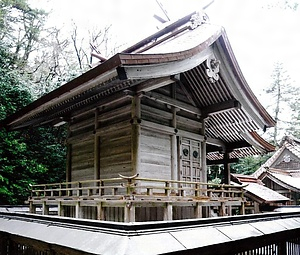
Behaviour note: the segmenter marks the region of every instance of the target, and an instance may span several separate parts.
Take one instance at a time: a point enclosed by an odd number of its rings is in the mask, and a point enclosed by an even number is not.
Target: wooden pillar
[[[49,205],[46,204],[46,201],[43,201],[42,206],[42,215],[49,215]]]
[[[99,111],[97,108],[95,111],[95,115],[94,132],[94,178],[95,180],[99,180],[100,178],[100,138],[97,134],[97,131],[99,127],[99,123],[98,119]]]
[[[82,218],[82,207],[80,206],[80,202],[78,202],[80,201],[76,202],[75,209],[75,218]]]
[[[201,181],[203,182],[207,182],[207,172],[206,155],[206,140],[205,140],[201,142],[201,164],[202,170]],[[203,119],[202,122],[201,135],[205,136],[205,119]]]
[[[169,221],[173,219],[173,208],[171,203],[167,202],[164,209],[164,221]]]
[[[197,202],[195,207],[194,208],[195,212],[194,210],[195,218],[202,218],[203,217],[202,212],[202,205],[201,207],[200,203]]]
[[[201,164],[202,170],[201,177],[201,181],[207,183],[207,167],[206,160],[207,162],[206,155],[207,151],[206,150],[206,140],[205,140],[201,142]],[[202,210],[202,217],[206,218],[209,217],[210,217],[211,211],[210,213],[210,208],[209,206],[205,206]],[[201,136],[202,134],[205,138],[205,124],[206,120],[204,118],[202,121]],[[203,185],[202,188],[205,189],[208,187]]]
[[[177,135],[174,133],[175,134],[171,135],[171,180],[179,180],[178,165],[178,150]],[[176,115],[177,109],[175,108],[172,109],[173,113],[173,116],[172,125],[174,128],[175,131],[176,129]]]
[[[33,201],[30,201],[29,204],[29,212],[35,214],[36,214],[36,207],[33,203]]]
[[[97,205],[97,220],[105,220],[104,209],[101,202],[98,204]]]
[[[58,204],[58,216],[59,216],[63,217],[64,215],[64,207],[60,201]]]
[[[221,204],[219,208],[219,216],[226,216],[226,210],[225,203],[223,202],[221,202]]]
[[[171,135],[171,180],[179,180],[178,163],[178,150],[177,145],[178,147],[177,140],[177,136],[175,131],[173,135]],[[177,128],[177,113],[178,109],[176,107],[172,107],[172,120],[171,125],[174,129],[174,132]],[[171,95],[173,99],[176,99],[176,83],[174,83],[171,87]]]
[[[131,118],[132,128],[132,140],[131,138],[132,144],[131,143],[132,153],[132,168],[133,174],[137,174],[141,171],[139,171],[140,167],[140,141],[141,129],[140,125],[141,121],[141,100],[140,96],[135,95],[132,99],[132,110],[131,114],[132,120]]]
[[[134,203],[128,201],[128,202],[125,203],[124,210],[124,222],[128,223],[131,222],[135,222],[135,207]]]
[[[226,184],[230,184],[230,169],[229,156],[229,152],[227,151],[225,151],[224,156],[224,183]]]
[[[71,174],[72,168],[72,163],[71,165],[72,159],[72,144],[68,144],[67,146],[67,150],[66,167],[66,182],[70,182],[71,180],[72,172]]]

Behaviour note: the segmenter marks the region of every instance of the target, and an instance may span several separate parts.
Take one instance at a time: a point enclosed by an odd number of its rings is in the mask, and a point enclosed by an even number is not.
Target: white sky
[[[206,10],[211,23],[222,25],[225,29],[232,47],[245,78],[256,95],[261,100],[262,89],[268,87],[272,80],[271,76],[275,62],[282,62],[285,68],[293,81],[300,86],[299,69],[298,59],[300,58],[300,38],[299,34],[300,24],[300,6],[298,11],[271,9],[267,9],[268,3],[278,2],[275,0],[217,0]],[[88,30],[94,27],[100,28],[111,24],[112,37],[121,44],[132,44],[157,31],[158,22],[153,18],[154,14],[164,17],[155,0],[33,0],[29,0],[30,5],[53,11],[50,17],[50,21],[61,27],[70,25],[73,21],[84,29]],[[160,0],[172,19],[179,18],[195,10],[200,10],[203,5],[207,4],[210,0]]]

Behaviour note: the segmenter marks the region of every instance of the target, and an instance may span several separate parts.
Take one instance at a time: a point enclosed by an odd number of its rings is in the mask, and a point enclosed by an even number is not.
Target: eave
[[[258,101],[247,84],[240,70],[231,48],[224,29],[208,24],[202,24],[192,31],[184,22],[188,22],[188,15],[179,22],[167,27],[164,33],[156,34],[135,45],[135,51],[152,40],[169,33],[163,40],[162,46],[154,43],[156,47],[147,46],[148,51],[141,54],[133,53],[130,50],[117,54],[103,63],[30,104],[1,122],[0,125],[10,130],[14,130],[46,124],[54,124],[63,120],[68,122],[74,114],[85,110],[94,109],[104,104],[108,100],[118,100],[133,93],[138,93],[143,96],[151,98],[184,111],[199,115],[203,119],[205,119],[206,135],[208,139],[213,139],[220,144],[227,144],[236,145],[231,152],[230,158],[236,158],[246,155],[253,155],[259,152],[267,152],[273,149],[267,144],[262,142],[258,135],[251,136],[251,132],[275,125],[275,123]],[[160,96],[152,90],[175,82],[180,84],[191,96],[193,104]],[[205,63],[213,55],[221,60],[219,78],[214,84],[207,76],[207,70]],[[178,38],[185,42],[185,37],[190,40],[189,48],[185,49],[181,44],[179,50],[160,52],[169,43],[177,42]],[[239,146],[239,142],[246,140],[248,146]],[[176,31],[171,29],[182,27],[184,28]],[[197,38],[196,43],[192,39]]]

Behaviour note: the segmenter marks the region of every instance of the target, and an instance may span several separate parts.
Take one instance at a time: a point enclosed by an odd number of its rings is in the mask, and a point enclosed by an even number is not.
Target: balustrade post
[[[78,185],[77,196],[82,196],[82,188],[81,190],[82,186],[82,183],[80,182],[78,182]]]
[[[171,203],[167,202],[165,207],[164,210],[164,219],[165,221],[172,220],[173,216],[172,218],[173,214],[173,208]]]
[[[43,201],[42,208],[42,215],[49,215],[49,205],[46,204],[46,201]]]
[[[199,197],[200,196],[199,189],[200,185],[199,184],[195,184],[195,192],[194,193],[195,197]]]
[[[64,207],[61,203],[60,201],[58,204],[58,216],[59,216],[63,217],[64,215]]]
[[[202,207],[199,202],[197,202],[194,210],[195,210],[194,214],[195,212],[195,218],[202,218]]]
[[[59,183],[59,193],[58,194],[60,198],[62,195],[62,185],[63,184]]]
[[[128,200],[125,204],[124,209],[124,222],[128,223],[131,222],[135,222],[135,207],[134,203],[133,203],[129,201]]]
[[[170,183],[169,182],[165,182],[165,196],[169,196],[170,194]]]
[[[33,203],[33,201],[30,201],[29,204],[29,212],[35,214],[36,214],[36,207]]]
[[[104,185],[104,183],[101,179],[100,181],[99,184],[100,182],[99,191],[99,195],[102,196],[104,195],[104,187],[103,189]]]
[[[75,218],[82,218],[82,208],[79,201],[78,201],[75,206]]]
[[[101,202],[97,204],[97,220],[105,220],[104,208],[103,207]]]

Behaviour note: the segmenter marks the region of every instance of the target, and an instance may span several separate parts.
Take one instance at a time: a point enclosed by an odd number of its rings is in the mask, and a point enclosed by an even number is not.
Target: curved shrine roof
[[[196,13],[192,13],[175,22],[124,51],[115,55],[101,64],[30,104],[4,120],[0,124],[10,130],[14,130],[48,124],[54,124],[63,120],[68,122],[76,114],[85,110],[95,109],[101,104],[106,104],[119,98],[137,93],[151,97],[156,96],[144,90],[146,84],[156,84],[162,86],[174,83],[179,84],[191,97],[190,107],[182,108],[205,119],[206,137],[216,140],[219,146],[231,144],[233,149],[239,148],[239,151],[232,152],[232,157],[238,157],[244,154],[249,155],[275,150],[272,146],[265,142],[256,132],[274,126],[275,122],[270,116],[257,99],[246,82],[235,58],[224,29],[218,26],[208,24],[206,18]],[[186,102],[179,102],[181,106]]]

